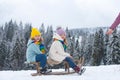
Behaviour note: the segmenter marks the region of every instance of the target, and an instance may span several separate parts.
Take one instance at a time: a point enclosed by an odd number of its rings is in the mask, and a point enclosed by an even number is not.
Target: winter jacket
[[[120,23],[120,12],[119,14],[112,25],[111,25],[110,29],[114,30]]]
[[[28,42],[27,47],[26,56],[27,62],[36,62],[36,56],[37,54],[41,54],[42,53],[39,48],[39,45],[38,45],[33,42],[34,41],[30,39]]]
[[[53,64],[58,64],[62,62],[65,58],[70,56],[70,54],[65,52],[64,49],[64,48],[61,42],[59,41],[57,41],[59,40],[63,40],[62,41],[64,40],[57,34],[55,34],[54,33],[53,38],[58,39],[58,40],[56,41],[53,42],[51,46],[49,51],[48,60],[51,59],[56,63]]]

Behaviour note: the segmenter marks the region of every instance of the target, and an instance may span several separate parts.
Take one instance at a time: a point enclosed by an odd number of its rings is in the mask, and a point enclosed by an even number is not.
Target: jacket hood
[[[63,40],[60,35],[59,37],[59,34],[55,33],[54,33],[53,38],[60,40],[64,41]]]
[[[34,41],[30,39],[29,40],[27,44],[27,47],[33,43]]]

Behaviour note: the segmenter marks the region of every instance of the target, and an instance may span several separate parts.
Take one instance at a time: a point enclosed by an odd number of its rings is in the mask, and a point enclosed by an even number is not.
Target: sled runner
[[[80,71],[79,75],[82,75],[86,70],[86,68],[84,68]]]
[[[44,74],[38,73],[33,73],[30,75],[35,76],[48,75],[66,75],[75,73],[75,71],[72,71],[68,73],[69,72],[62,71],[60,72],[49,72]]]
[[[35,76],[48,75],[67,75],[76,73],[76,72],[72,70],[72,71],[69,72],[69,73],[65,71],[57,72],[49,72],[44,74],[38,73],[33,73],[30,75]],[[81,75],[85,72],[86,68],[83,68],[80,73],[77,74],[80,75]]]

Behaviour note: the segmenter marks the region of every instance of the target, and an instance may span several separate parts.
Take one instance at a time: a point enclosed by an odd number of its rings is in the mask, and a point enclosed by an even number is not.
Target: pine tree
[[[0,28],[0,44],[3,38],[4,31],[2,25]]]
[[[13,23],[12,19],[8,24],[9,25],[6,25],[7,30],[6,33],[6,37],[7,41],[10,41],[11,42],[14,35],[15,31],[18,27],[16,23],[17,22]]]
[[[105,56],[104,49],[105,49],[104,44],[104,33],[102,29],[103,28],[100,28],[99,33],[100,38],[99,39],[100,43],[99,41],[100,51],[101,64],[100,62],[101,65],[103,62],[103,57]]]
[[[21,54],[24,54],[20,51],[22,51],[22,47],[19,39],[17,38],[15,43],[15,47],[14,45],[13,50],[11,56],[12,58],[11,59],[12,69],[15,70],[22,68],[21,67],[21,62],[23,59],[23,55]]]
[[[104,65],[108,64],[109,55],[110,51],[109,53],[110,49],[109,51],[109,35],[105,35],[105,39],[104,42],[105,42],[104,46],[105,50],[104,48],[104,54],[103,61]]]
[[[80,47],[79,38],[78,38],[75,43],[74,53],[74,57],[75,59],[79,59],[80,57],[79,53],[80,55]]]
[[[42,34],[43,38],[45,35],[45,27],[43,22],[41,26],[39,29]]]
[[[31,28],[32,28],[31,24],[25,24],[24,33],[24,34],[25,41],[26,45],[29,39],[31,34]]]
[[[104,53],[104,39],[103,30],[101,28],[98,33],[97,31],[95,34],[94,43],[93,48],[94,46],[93,51],[93,61],[92,65],[96,65],[96,66],[100,65],[103,59]]]
[[[112,40],[110,47],[112,48],[111,51],[111,56],[112,60],[111,63],[114,64],[120,64],[120,39],[118,34],[117,36],[117,31],[116,29],[113,33]]]
[[[18,32],[18,37],[21,39],[25,38],[24,37],[24,31],[23,27],[24,27],[22,22],[20,22],[19,27],[17,31],[18,31],[17,34]]]
[[[79,56],[83,56],[85,54],[86,50],[86,44],[87,46],[86,42],[87,44],[87,35],[82,35],[82,39],[81,44],[80,52]]]
[[[73,56],[74,56],[75,48],[75,36],[73,36],[71,40],[71,46],[70,46],[71,48],[70,52],[72,53],[69,53]]]
[[[92,56],[91,57],[92,53],[93,49],[92,51],[93,47],[93,43],[94,41],[93,38],[94,40],[94,35],[90,34],[92,35],[88,35],[87,40],[85,44],[86,46],[85,45],[84,55],[85,59],[85,63],[89,65],[91,64],[91,60]]]
[[[4,61],[6,57],[7,51],[7,49],[5,40],[2,40],[1,44],[0,45],[0,69],[1,71],[4,66]]]
[[[46,52],[48,52],[52,42],[53,33],[53,29],[51,25],[50,28],[48,25],[47,29],[47,33],[46,31],[44,38],[44,42],[46,50]]]
[[[71,54],[71,47],[72,41],[70,32],[68,28],[67,26],[66,31],[66,32],[67,44],[68,42],[67,47],[66,53],[67,52]]]

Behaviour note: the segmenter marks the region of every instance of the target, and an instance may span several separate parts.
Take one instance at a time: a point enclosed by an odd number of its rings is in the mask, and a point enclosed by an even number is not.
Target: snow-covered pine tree
[[[2,26],[0,26],[0,44],[2,42],[4,31]]]
[[[7,45],[5,40],[2,40],[1,44],[0,45],[0,69],[1,71],[4,66],[4,61],[6,57],[7,53],[7,46],[5,45]]]
[[[103,30],[101,28],[99,31],[95,33],[94,42],[93,48],[93,52],[92,57],[93,55],[93,61],[92,65],[93,65],[97,66],[101,64],[103,56],[104,56],[104,39]]]
[[[44,38],[44,42],[46,50],[46,52],[48,52],[52,42],[53,33],[53,29],[51,25],[50,28],[48,25],[47,29],[47,33],[46,31]]]
[[[29,39],[31,34],[31,30],[32,28],[31,24],[25,24],[24,33],[24,34],[25,41],[26,45]]]
[[[113,33],[110,47],[111,47],[111,64],[120,64],[120,38],[118,34],[117,35],[117,31],[116,29]]]
[[[86,42],[87,44],[87,34],[83,34],[85,35],[82,35],[82,39],[80,44],[81,44],[80,48],[80,52],[79,56],[81,56],[85,55],[86,49],[86,44],[87,46]]]
[[[19,27],[17,31],[19,32],[17,32],[19,39],[23,39],[24,38],[25,40],[24,35],[24,28],[23,30],[24,27],[22,22],[20,22],[19,26],[18,24]]]
[[[105,55],[104,51],[105,47],[104,46],[104,33],[102,28],[100,28],[99,32],[100,40],[99,44],[100,48],[100,53],[101,63],[100,64],[104,63],[103,62],[103,57],[105,56],[104,53]]]
[[[110,51],[109,44],[109,35],[106,34],[105,36],[104,43],[104,55],[103,60],[103,64],[106,65],[108,64],[109,55]]]
[[[15,21],[14,24],[12,20],[7,24],[9,25],[6,25],[7,30],[6,28],[7,32],[6,30],[6,37],[7,41],[13,42],[12,41],[12,39],[14,35],[15,31],[18,27]]]
[[[80,58],[79,53],[80,55],[80,47],[79,38],[78,38],[75,43],[75,47],[74,50],[75,48],[74,57],[75,59],[79,59]]]
[[[94,36],[93,34],[89,34],[91,35],[87,35],[89,36],[87,37],[85,45],[86,45],[84,49],[86,49],[84,51],[85,63],[88,65],[92,64],[91,63],[92,54],[93,48]]]
[[[45,27],[43,22],[39,29],[42,34],[42,35],[44,39],[45,33]]]
[[[71,50],[71,46],[70,48],[71,44],[71,35],[69,30],[67,26],[66,31],[66,36],[68,44],[66,52],[67,50],[68,53],[72,52],[69,50]]]
[[[71,42],[70,51],[72,53],[70,53],[73,57],[75,53],[75,44],[76,46],[75,41],[75,36],[72,36]]]
[[[11,56],[11,60],[12,70],[16,70],[21,69],[21,64],[25,62],[22,61],[23,59],[24,54],[23,56],[24,53],[22,53],[22,48],[21,43],[19,39],[20,38],[17,38],[15,43],[15,47],[14,45],[13,50]]]

